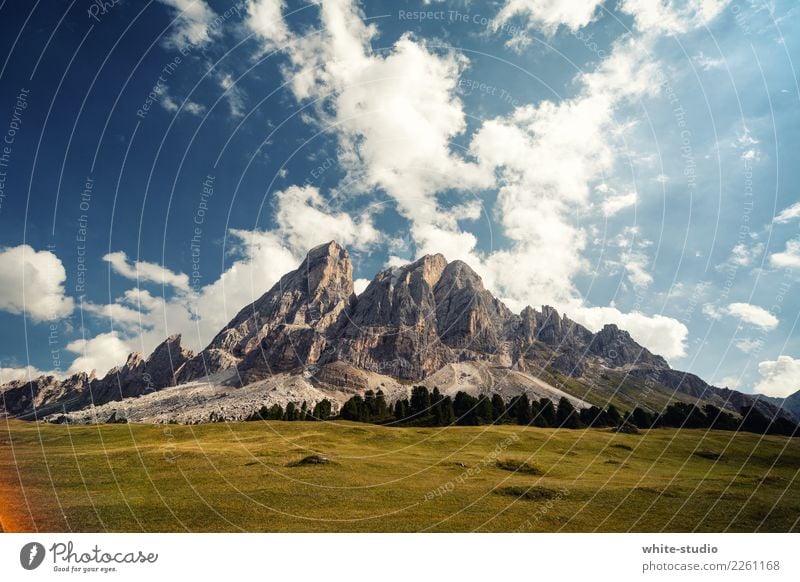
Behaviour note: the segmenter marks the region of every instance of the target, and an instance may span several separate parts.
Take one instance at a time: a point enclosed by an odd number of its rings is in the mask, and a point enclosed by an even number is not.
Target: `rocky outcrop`
[[[356,297],[353,289],[352,266],[347,251],[332,240],[311,250],[298,269],[283,276],[272,288],[256,301],[242,309],[232,321],[218,333],[209,346],[184,367],[179,378],[183,382],[208,375],[239,363],[245,379],[251,381],[264,376],[318,361],[327,346],[329,338],[335,336],[346,320],[345,314],[355,302]]]
[[[606,324],[603,329],[592,336],[589,347],[589,353],[603,359],[606,364],[612,367],[623,367],[629,365],[643,365],[658,368],[669,368],[667,362],[660,356],[655,355],[645,348],[636,343],[627,331],[619,329],[615,324]]]
[[[3,413],[25,419],[34,418],[61,410],[75,410],[91,405],[98,405],[141,395],[176,385],[176,373],[194,355],[181,346],[181,335],[173,335],[162,342],[146,360],[138,353],[130,353],[125,364],[112,369],[101,379],[96,379],[95,374],[78,373],[60,381],[52,376],[42,376],[31,381],[16,383],[3,389]]]

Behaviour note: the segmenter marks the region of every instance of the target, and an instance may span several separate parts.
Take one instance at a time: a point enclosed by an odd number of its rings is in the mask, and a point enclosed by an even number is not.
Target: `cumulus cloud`
[[[703,314],[714,320],[720,320],[726,316],[731,316],[739,319],[743,322],[767,331],[774,329],[778,326],[779,322],[778,318],[765,309],[748,303],[737,302],[724,306],[720,307],[711,303],[703,305],[702,310]]]
[[[728,0],[624,0],[620,5],[621,11],[633,15],[638,29],[653,34],[680,34],[701,26],[705,25],[718,16],[729,2]]]
[[[0,367],[0,385],[2,385],[14,381],[21,381],[25,382],[44,375],[56,375],[52,372],[48,372],[42,371],[30,365],[16,368],[8,367]]]
[[[272,21],[279,13],[274,4],[259,2],[251,5],[251,14],[268,13],[270,21],[266,31],[263,19],[249,18],[248,24],[271,48],[277,41],[288,59],[283,73],[295,98],[302,102],[315,100],[318,121],[336,133],[339,143],[338,160],[348,174],[349,188],[366,191],[376,188],[383,189],[396,200],[401,213],[416,223],[434,223],[439,215],[436,194],[448,188],[464,190],[487,187],[494,182],[491,172],[452,153],[450,142],[467,128],[463,106],[457,94],[459,76],[468,61],[454,52],[435,53],[406,33],[388,50],[378,54],[370,48],[376,29],[363,22],[361,13],[353,1],[340,0],[320,3],[319,28],[301,36],[293,35],[286,25]]]
[[[212,38],[212,24],[217,15],[204,0],[157,0],[161,3],[171,8],[171,14],[174,19],[170,36],[166,40],[168,45],[181,49],[193,46],[207,44]]]
[[[281,13],[286,3],[281,0],[249,0],[247,7],[247,25],[260,39],[264,44],[265,50],[272,50],[285,44],[290,38],[290,33]]]
[[[561,0],[507,0],[492,22],[492,27],[497,30],[504,26],[512,19],[518,17],[524,20],[529,28],[538,29],[547,34],[554,34],[560,26],[564,26],[574,31],[586,26],[593,20],[598,6],[602,4],[602,0],[572,0],[568,2]]]
[[[763,361],[759,363],[758,368],[760,379],[754,388],[756,392],[771,396],[782,397],[787,397],[800,390],[800,359],[795,359],[789,356],[783,355],[772,361]]]
[[[784,224],[800,218],[800,201],[784,209],[774,218],[774,222],[780,224]]]
[[[60,259],[51,251],[37,251],[27,244],[14,247],[0,248],[0,310],[15,314],[25,313],[35,322],[60,319],[71,314],[74,307],[73,299],[65,295],[64,284],[66,277],[66,271]]]
[[[782,268],[787,268],[800,269],[800,239],[792,240],[786,242],[785,250],[783,252],[775,253],[770,256],[770,262],[773,267]]]
[[[100,377],[112,368],[125,362],[131,350],[128,344],[120,338],[117,332],[110,332],[97,335],[90,339],[79,339],[66,344],[66,350],[78,355],[68,369],[67,374],[73,374],[79,372],[96,370]]]
[[[132,280],[156,283],[171,286],[179,290],[187,291],[189,287],[189,279],[186,274],[173,272],[159,264],[143,261],[134,261],[130,262],[125,252],[117,251],[103,255],[102,260],[108,262],[115,273]]]
[[[758,306],[747,303],[731,303],[727,308],[727,312],[731,315],[739,318],[744,322],[765,330],[771,330],[776,328],[779,324],[779,320],[767,310]]]
[[[277,206],[276,221],[279,225],[278,230],[289,246],[298,252],[302,252],[322,243],[335,239],[342,245],[359,250],[364,250],[381,240],[382,236],[373,225],[371,216],[367,214],[354,218],[348,213],[331,208],[315,186],[291,187],[276,193]]]
[[[613,323],[628,331],[635,340],[655,353],[668,359],[681,357],[685,355],[688,328],[678,320],[666,316],[658,315],[650,316],[637,312],[624,313],[614,307],[579,307],[570,317],[595,332],[600,330],[604,324]]]
[[[612,194],[605,199],[602,204],[602,210],[606,216],[612,216],[629,207],[633,206],[637,203],[638,197],[636,191],[623,194]]]

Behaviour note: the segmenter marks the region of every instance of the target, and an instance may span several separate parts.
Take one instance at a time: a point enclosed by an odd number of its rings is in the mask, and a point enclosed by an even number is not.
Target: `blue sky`
[[[800,344],[795,333],[800,305],[794,286],[800,271],[799,119],[797,74],[800,12],[792,2],[693,0],[684,2],[503,0],[496,2],[321,2],[158,0],[146,4],[121,1],[102,9],[90,2],[60,3],[58,9],[8,2],[0,8],[4,62],[0,71],[0,132],[10,140],[0,172],[0,366],[4,379],[45,372],[106,371],[133,351],[149,352],[167,334],[182,333],[188,346],[200,349],[240,308],[263,293],[313,245],[335,238],[351,249],[359,288],[380,269],[433,251],[468,261],[513,309],[550,303],[593,330],[614,321],[672,364],[720,385],[783,396],[800,388]]]

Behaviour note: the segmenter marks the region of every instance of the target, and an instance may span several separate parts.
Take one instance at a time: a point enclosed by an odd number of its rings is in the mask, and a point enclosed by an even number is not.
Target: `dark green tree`
[[[654,419],[653,415],[648,412],[640,407],[636,407],[633,411],[631,417],[631,422],[639,428],[645,429],[650,428],[654,423]]]
[[[345,420],[363,422],[365,415],[363,398],[359,395],[355,395],[343,404],[340,414],[341,418]]]
[[[493,420],[493,408],[491,400],[487,395],[483,395],[478,398],[477,406],[475,411],[476,423],[481,425],[486,424],[492,424]]]
[[[400,422],[404,421],[408,417],[409,413],[409,403],[407,399],[402,400],[398,399],[395,403],[394,409],[394,413],[395,421]]]
[[[598,406],[591,406],[588,408],[581,409],[579,413],[579,417],[582,424],[589,427],[599,426],[601,421],[602,411]]]
[[[551,400],[547,398],[543,398],[538,402],[540,403],[542,422],[541,426],[548,427],[555,427],[557,422],[555,406]]]
[[[531,412],[530,402],[527,394],[524,393],[516,398],[513,405],[514,414],[516,423],[522,425],[529,425],[533,419]]]
[[[505,416],[506,410],[505,403],[503,399],[499,394],[495,393],[492,397],[492,407],[493,411],[492,416],[495,423],[503,422],[507,420]]]
[[[413,386],[410,403],[410,414],[415,417],[428,414],[431,403],[430,394],[426,386]]]
[[[475,410],[477,403],[477,399],[462,391],[458,391],[453,401],[454,412],[456,416],[456,422],[458,425],[471,426],[477,424],[477,420]]]
[[[319,420],[326,420],[330,417],[332,410],[332,404],[328,399],[324,399],[316,404],[313,411],[313,415],[314,419]]]
[[[375,401],[375,417],[378,422],[384,422],[390,419],[391,415],[388,404],[387,403],[383,391],[379,389],[376,394]]]
[[[575,429],[573,428],[578,428],[579,424],[578,414],[570,401],[566,397],[562,397],[559,401],[556,413],[557,420],[556,421],[558,427]]]

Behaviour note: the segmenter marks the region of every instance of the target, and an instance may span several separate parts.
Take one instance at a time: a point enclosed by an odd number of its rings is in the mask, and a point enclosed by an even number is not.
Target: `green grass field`
[[[7,531],[676,531],[797,531],[800,514],[800,439],[692,430],[654,430],[636,436],[597,430],[554,430],[516,427],[393,428],[351,423],[262,422],[179,426],[122,425],[74,426],[0,421],[0,516]],[[305,456],[316,453],[331,459],[329,464],[295,465]]]

